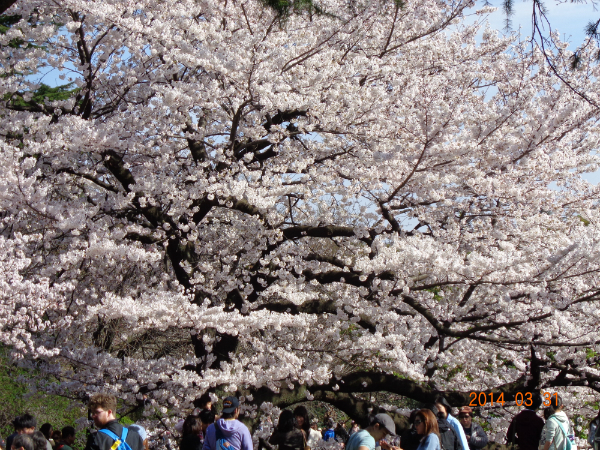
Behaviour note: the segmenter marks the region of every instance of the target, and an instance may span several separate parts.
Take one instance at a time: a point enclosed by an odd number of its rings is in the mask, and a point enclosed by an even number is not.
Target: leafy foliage
[[[30,370],[19,368],[10,362],[7,349],[1,346],[0,351],[0,406],[0,434],[5,438],[14,432],[12,421],[15,417],[27,412],[31,414],[36,418],[38,427],[47,422],[52,424],[56,430],[68,425],[77,427],[76,421],[87,414],[86,408],[82,404],[60,396],[46,394],[42,392],[30,393],[30,386],[28,382],[34,375]],[[86,438],[85,433],[78,432],[75,448],[83,448]]]

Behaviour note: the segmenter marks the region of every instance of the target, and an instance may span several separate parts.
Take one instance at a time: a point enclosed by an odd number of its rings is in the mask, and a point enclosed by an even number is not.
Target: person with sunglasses
[[[410,413],[409,420],[410,428],[405,430],[402,434],[400,442],[403,450],[417,450],[420,443],[421,437],[417,433],[414,422],[419,411],[419,409],[415,409]]]
[[[442,417],[445,419],[455,432],[459,440],[459,444],[462,450],[468,450],[468,443],[462,427],[460,423],[452,414],[452,408],[448,401],[443,396],[439,396],[435,399],[434,403],[440,413],[438,417],[444,416]]]
[[[472,421],[472,409],[468,406],[463,406],[459,411],[458,417],[464,431],[470,450],[478,450],[484,447],[488,442],[488,438],[484,430],[479,424]]]
[[[429,404],[426,408],[432,411],[437,421],[438,433],[440,440],[440,445],[442,450],[463,450],[459,436],[446,419],[447,415],[443,409],[438,409],[438,404]]]
[[[428,409],[422,409],[417,412],[414,422],[414,424],[417,434],[422,437],[417,450],[441,450],[438,426],[436,417],[432,411]]]

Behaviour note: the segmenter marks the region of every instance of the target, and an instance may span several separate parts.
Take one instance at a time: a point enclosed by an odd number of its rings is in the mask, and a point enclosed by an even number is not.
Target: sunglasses
[[[422,420],[418,419],[415,419],[414,424],[415,426],[420,424],[423,423]]]
[[[472,416],[469,414],[461,414],[460,413],[459,418],[468,418]]]

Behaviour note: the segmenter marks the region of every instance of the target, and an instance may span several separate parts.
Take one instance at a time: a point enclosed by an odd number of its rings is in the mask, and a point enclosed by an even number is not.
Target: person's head
[[[200,409],[212,409],[212,400],[209,394],[210,393],[204,393],[198,400],[197,405],[198,405]]]
[[[70,426],[64,426],[61,432],[62,439],[67,445],[71,445],[75,442],[75,438],[76,432],[74,427]]]
[[[554,409],[550,406],[544,408],[543,412],[544,418],[546,421],[555,413]]]
[[[293,430],[295,425],[293,412],[289,410],[283,410],[280,415],[277,426],[277,431],[284,433]]]
[[[138,433],[142,440],[143,444],[145,450],[149,450],[149,443],[147,437],[148,437],[145,428],[140,425],[136,424],[134,424],[129,426],[129,430],[133,430]]]
[[[202,431],[205,433],[209,425],[215,422],[215,412],[210,409],[206,409],[201,411],[199,416],[201,423]]]
[[[35,418],[31,415],[27,413],[17,417],[13,420],[13,424],[15,431],[19,434],[32,434],[35,430],[37,424]]]
[[[312,429],[317,430],[318,428],[318,419],[315,418],[311,423],[311,425],[310,425]]]
[[[550,398],[550,407],[552,407],[553,408],[555,413],[558,412],[562,411],[562,410],[564,406],[562,400],[562,399],[557,393],[553,393]]]
[[[19,434],[13,439],[12,444],[11,450],[36,450],[32,436],[29,434]]]
[[[374,416],[371,420],[367,430],[376,441],[383,439],[388,435],[395,436],[395,425],[393,419],[387,414],[383,413],[379,413]]]
[[[300,405],[295,408],[293,413],[295,417],[297,427],[306,431],[308,431],[310,427],[310,421],[308,411],[305,406]]]
[[[43,433],[40,431],[35,431],[31,436],[33,440],[34,444],[34,450],[46,450],[47,448],[47,440]]]
[[[53,430],[51,436],[52,439],[56,442],[60,441],[62,438],[62,434],[60,430]]]
[[[438,414],[437,415],[439,418],[446,419],[449,414],[452,414],[452,408],[446,399],[442,396],[438,396],[435,400],[434,403],[438,410]]]
[[[53,428],[51,424],[49,423],[45,423],[40,427],[40,431],[42,432],[46,439],[50,439]]]
[[[530,406],[526,406],[527,409],[534,410],[538,410],[541,406],[543,402],[542,395],[538,392],[533,392],[532,395],[532,403]]]
[[[182,436],[191,435],[199,435],[202,430],[202,423],[199,416],[192,415],[188,415],[185,420],[183,424],[182,431]]]
[[[471,428],[472,422],[472,410],[473,409],[468,406],[464,406],[459,410],[458,417],[460,422],[464,429],[465,428]]]
[[[335,420],[331,417],[327,419],[326,424],[328,429],[333,429],[335,426]]]
[[[223,408],[221,418],[226,419],[237,419],[239,416],[240,410],[239,406],[239,402],[237,398],[233,396],[228,396],[223,402]]]
[[[117,400],[113,395],[105,394],[96,394],[90,398],[88,407],[95,425],[99,428],[103,426],[110,421],[116,419]]]
[[[418,412],[420,411],[417,409],[414,410],[412,410],[409,416],[409,419],[408,419],[412,429],[416,428],[415,427],[414,422]]]
[[[429,409],[420,409],[416,415],[414,423],[417,434],[425,436],[434,433],[439,436],[439,430],[436,417],[433,412]]]

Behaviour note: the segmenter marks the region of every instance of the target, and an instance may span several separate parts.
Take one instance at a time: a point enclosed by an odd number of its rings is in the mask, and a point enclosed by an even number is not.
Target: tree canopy
[[[565,49],[553,55],[486,28],[478,42],[477,28],[460,22],[468,1],[372,2],[328,0],[284,18],[257,0],[27,1],[13,8],[19,20],[1,34],[0,258],[0,341],[11,347],[18,358],[60,381],[46,386],[54,392],[82,397],[98,390],[115,392],[127,403],[168,415],[187,408],[205,391],[217,388],[243,394],[248,417],[256,415],[262,402],[282,406],[313,399],[329,402],[359,419],[373,406],[355,393],[384,390],[426,402],[443,393],[455,404],[468,404],[470,391],[503,392],[508,403],[518,392],[560,389],[581,404],[597,399],[600,384],[598,187],[585,181],[581,174],[598,170],[599,110],[573,89],[598,97],[597,48],[593,42],[579,53],[579,69],[571,71],[572,54]],[[30,74],[52,68],[63,71],[66,85],[53,88],[36,84]],[[571,70],[568,87],[557,76]]]

